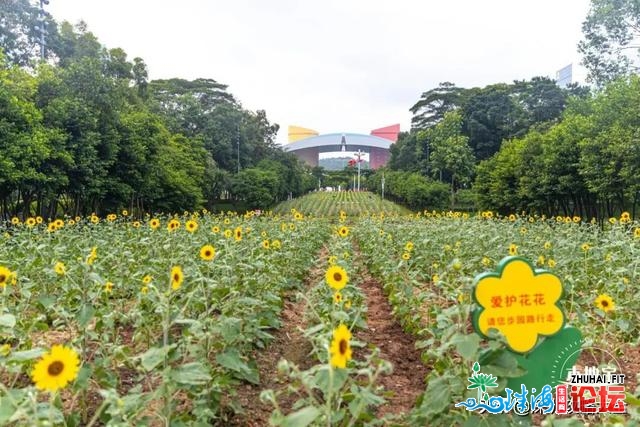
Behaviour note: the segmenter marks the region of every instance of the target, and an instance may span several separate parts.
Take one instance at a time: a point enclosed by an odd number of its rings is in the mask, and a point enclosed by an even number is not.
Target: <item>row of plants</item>
[[[640,260],[640,234],[637,223],[632,223],[627,215],[611,221],[604,230],[596,225],[582,222],[577,218],[546,219],[512,216],[498,218],[487,212],[474,216],[452,213],[427,212],[407,218],[362,219],[356,229],[358,241],[370,271],[382,281],[396,316],[405,329],[417,337],[417,346],[423,350],[423,361],[431,367],[426,391],[409,418],[412,425],[476,425],[480,422],[496,425],[531,423],[530,419],[493,415],[480,420],[480,416],[453,408],[453,404],[474,396],[475,390],[467,390],[467,381],[473,364],[479,360],[483,372],[500,378],[498,392],[505,387],[508,378],[521,376],[523,372],[499,336],[493,336],[488,340],[481,339],[471,328],[470,316],[475,306],[471,297],[473,278],[480,273],[494,269],[499,261],[507,256],[522,256],[537,266],[555,273],[563,281],[565,296],[561,303],[568,322],[582,331],[585,346],[596,344],[619,356],[626,348],[638,345]],[[630,406],[630,417],[638,421],[638,408]],[[610,416],[604,422],[625,422],[620,417]],[[640,389],[626,391],[639,396]],[[561,420],[566,424],[577,420]],[[553,425],[563,425],[556,419]]]
[[[382,213],[386,215],[402,215],[409,214],[410,211],[392,202],[388,201],[373,193],[368,192],[336,191],[325,191],[311,193],[302,197],[284,202],[275,207],[273,211],[276,214],[283,214],[288,212],[292,209],[297,209],[315,217],[340,218],[340,212],[343,212],[350,217],[358,217],[364,215],[377,214]]]
[[[239,409],[232,398],[239,382],[259,383],[258,369],[251,356],[256,349],[265,348],[272,339],[270,332],[281,325],[282,294],[300,286],[327,234],[326,226],[314,221],[300,221],[293,217],[219,215],[193,213],[178,217],[150,217],[140,222],[123,215],[60,220],[50,225],[15,224],[4,230],[0,250],[0,388],[0,424],[33,425],[47,421],[52,425],[209,425],[222,422]]]

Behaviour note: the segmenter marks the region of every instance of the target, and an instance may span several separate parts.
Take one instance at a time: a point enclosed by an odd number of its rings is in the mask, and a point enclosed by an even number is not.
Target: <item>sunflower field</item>
[[[241,425],[324,426],[395,425],[584,425],[638,425],[640,396],[637,378],[640,368],[640,225],[624,213],[602,225],[576,218],[428,211],[412,213],[370,193],[316,193],[286,202],[270,212],[212,214],[206,211],[135,218],[123,211],[103,217],[13,220],[2,227],[0,238],[0,425],[131,426]],[[528,416],[475,414],[453,406],[476,393],[466,388],[475,361],[484,360],[483,372],[493,373],[501,380],[523,373],[499,336],[486,339],[474,333],[470,320],[475,304],[471,296],[474,276],[493,269],[506,256],[520,256],[562,278],[565,296],[560,302],[568,323],[582,331],[584,349],[599,347],[617,360],[625,375],[627,414],[590,416]],[[585,350],[580,363],[597,364],[601,355]]]

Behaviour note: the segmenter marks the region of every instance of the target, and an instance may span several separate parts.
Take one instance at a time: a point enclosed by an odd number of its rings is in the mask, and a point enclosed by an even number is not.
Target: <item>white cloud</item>
[[[531,78],[537,75],[554,76],[557,70],[573,61],[575,70],[579,61],[577,44],[581,37],[581,24],[588,10],[589,0],[562,2],[551,0],[451,0],[443,1],[379,0],[331,0],[325,1],[263,0],[184,0],[179,2],[164,0],[52,0],[48,8],[57,20],[85,20],[101,42],[110,47],[122,47],[131,57],[142,56],[149,66],[151,78],[211,78],[226,84],[247,109],[266,109],[269,119],[280,124],[279,142],[286,141],[287,126],[293,124],[314,128],[321,132],[368,132],[375,128],[399,122],[404,130],[408,129],[411,115],[408,110],[418,99],[421,93],[446,80],[466,87]]]

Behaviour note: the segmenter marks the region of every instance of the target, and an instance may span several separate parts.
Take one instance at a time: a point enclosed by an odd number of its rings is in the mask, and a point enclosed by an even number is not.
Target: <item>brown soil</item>
[[[255,427],[269,425],[269,418],[274,408],[272,404],[261,402],[259,397],[262,390],[272,389],[278,397],[278,404],[283,413],[289,413],[298,397],[285,393],[279,394],[287,389],[287,382],[279,379],[277,369],[278,361],[284,359],[296,365],[302,370],[310,368],[314,362],[308,355],[312,351],[312,346],[303,335],[300,328],[304,326],[304,314],[306,310],[306,301],[302,299],[295,299],[297,292],[294,291],[285,296],[284,308],[281,315],[283,324],[277,331],[272,331],[274,338],[268,348],[254,354],[259,369],[261,385],[242,384],[238,387],[235,399],[244,408],[245,414],[237,414],[231,421],[229,425]],[[324,273],[322,266],[327,263],[320,261],[310,272],[305,282],[305,288],[309,288],[315,284]],[[317,259],[322,260],[327,257],[327,250],[323,247]]]
[[[368,328],[357,333],[357,339],[374,345],[380,349],[380,357],[390,362],[393,367],[393,372],[380,378],[379,382],[390,395],[386,397],[387,403],[378,408],[377,415],[381,417],[387,414],[399,414],[407,412],[413,407],[416,400],[425,390],[425,379],[428,372],[427,367],[422,363],[420,351],[415,349],[415,338],[404,332],[401,326],[393,317],[392,310],[387,298],[384,294],[380,284],[366,273],[360,288],[366,296],[367,312],[367,322]]]

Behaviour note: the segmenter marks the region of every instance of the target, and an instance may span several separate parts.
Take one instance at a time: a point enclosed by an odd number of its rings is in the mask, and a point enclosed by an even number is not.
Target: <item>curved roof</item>
[[[344,135],[347,151],[352,151],[349,147],[359,146],[389,149],[393,141],[375,136],[363,134],[347,133],[331,133],[307,138],[294,142],[288,144],[284,146],[285,151],[292,151],[315,147],[335,147],[335,151],[340,151],[342,144],[342,139]]]

